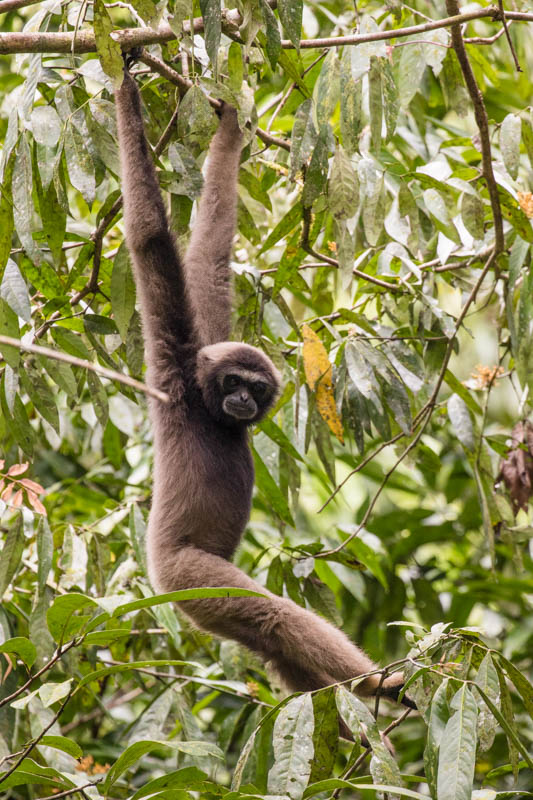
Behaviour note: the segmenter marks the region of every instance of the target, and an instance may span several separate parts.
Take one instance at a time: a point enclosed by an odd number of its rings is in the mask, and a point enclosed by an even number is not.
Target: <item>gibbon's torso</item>
[[[227,559],[231,558],[239,542],[249,517],[254,477],[253,461],[248,443],[248,432],[244,426],[224,426],[214,420],[207,410],[191,370],[186,370],[181,400],[175,405],[172,401],[166,408],[159,404],[152,406],[151,414],[154,424],[154,493],[149,528],[162,544],[168,543],[169,549],[189,544],[200,546]]]

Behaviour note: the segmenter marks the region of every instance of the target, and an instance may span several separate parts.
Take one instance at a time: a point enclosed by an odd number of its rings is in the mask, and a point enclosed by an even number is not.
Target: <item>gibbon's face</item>
[[[204,347],[198,352],[197,377],[207,409],[214,418],[223,423],[248,425],[261,419],[275,402],[280,387],[280,376],[270,359],[259,350],[247,344],[228,342],[224,342]]]
[[[217,376],[222,395],[222,408],[225,413],[239,421],[250,422],[257,419],[259,415],[270,403],[274,390],[262,374],[230,367],[228,372],[222,372]]]

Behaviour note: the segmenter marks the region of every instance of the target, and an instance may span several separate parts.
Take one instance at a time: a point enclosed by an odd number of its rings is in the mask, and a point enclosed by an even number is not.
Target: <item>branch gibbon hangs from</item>
[[[272,664],[290,690],[306,691],[353,678],[376,669],[376,665],[339,630],[315,614],[266,590],[230,562],[250,516],[254,469],[248,442],[248,427],[262,418],[271,408],[279,391],[280,376],[267,355],[247,344],[227,341],[230,333],[230,254],[236,219],[237,182],[242,140],[234,108],[222,106],[219,126],[210,147],[208,168],[194,229],[185,257],[180,257],[168,223],[142,121],[140,94],[127,69],[116,98],[127,245],[132,257],[140,301],[149,383],[168,393],[171,403],[149,400],[154,433],[154,489],[147,536],[148,573],[155,591],[166,592],[196,587],[239,587],[263,593],[264,597],[189,600],[179,605],[198,627],[220,637],[236,640]],[[388,677],[381,687],[382,694],[396,699],[403,683],[401,673]],[[362,696],[376,693],[381,675],[368,676],[356,689]]]

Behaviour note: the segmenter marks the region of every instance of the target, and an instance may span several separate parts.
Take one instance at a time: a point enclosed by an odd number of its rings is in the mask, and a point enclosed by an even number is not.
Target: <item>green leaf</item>
[[[274,757],[274,763],[268,774],[268,792],[277,795],[288,795],[293,798],[300,798],[308,783],[311,774],[312,762],[314,754],[313,742],[314,720],[312,699],[310,694],[306,693],[292,699],[280,711],[274,725],[273,743]]]
[[[315,106],[314,110],[318,130],[328,123],[340,99],[340,62],[335,48],[331,48],[324,60],[320,73],[314,87],[313,98]]]
[[[434,693],[429,711],[428,733],[424,753],[424,760],[425,772],[431,791],[432,798],[437,796],[437,781],[439,757],[440,748],[445,729],[450,716],[447,700],[448,679],[444,679]]]
[[[118,89],[122,83],[124,66],[120,44],[110,36],[115,27],[105,7],[103,0],[94,0],[93,6],[94,16],[94,22],[93,24],[96,46],[102,67],[105,73],[112,79],[114,88]],[[149,2],[150,7],[154,5],[148,0],[142,0],[143,4]],[[155,6],[152,12],[152,16],[154,16]]]
[[[316,145],[314,149],[309,167],[306,172],[304,188],[302,196],[302,205],[307,208],[312,206],[317,197],[323,192],[326,186],[328,167],[328,127],[325,125],[320,131]]]
[[[266,239],[258,254],[259,256],[268,250],[281,239],[291,233],[297,225],[301,223],[302,215],[302,209],[298,202],[289,210]]]
[[[268,503],[283,521],[294,527],[294,522],[285,496],[271,475],[257,451],[253,449],[254,457],[257,486],[264,496]]]
[[[521,696],[528,713],[533,717],[533,687],[525,675],[516,668],[513,663],[506,658],[502,654],[498,654],[498,659],[504,668],[510,681],[511,681]]]
[[[0,599],[3,596],[21,562],[21,559],[24,546],[24,535],[22,521],[22,514],[18,512],[16,520],[9,528],[1,554],[0,561]]]
[[[10,252],[12,244],[12,237],[14,228],[13,211],[12,184],[12,177],[14,160],[11,157],[4,170],[3,182],[0,186],[0,276],[2,275],[4,267],[7,262]]]
[[[477,194],[464,193],[462,197],[461,208],[461,213],[463,222],[468,232],[477,240],[482,240],[484,236],[484,204]]]
[[[34,209],[32,199],[32,192],[33,186],[31,156],[26,135],[22,135],[17,146],[12,178],[12,191],[14,226],[21,243],[30,258],[37,264],[41,262],[42,256],[32,237]]]
[[[451,702],[452,715],[447,723],[441,739],[437,783],[437,792],[439,800],[471,800],[475,766],[476,745],[477,741],[476,727],[478,712],[478,708],[471,691],[465,683],[457,692]]]
[[[228,84],[231,91],[237,94],[240,91],[244,75],[243,66],[243,61],[241,47],[237,42],[232,42],[229,48],[228,55]]]
[[[457,394],[453,394],[448,401],[448,414],[456,435],[459,440],[465,449],[472,452],[475,448],[475,438],[473,424],[467,407],[464,401]]]
[[[220,0],[200,0],[200,8],[204,22],[205,44],[213,70],[215,80],[217,79],[218,59],[218,50],[220,45],[221,31],[221,9]]]
[[[277,20],[271,8],[266,0],[260,0],[261,10],[266,31],[266,42],[265,49],[272,69],[274,70],[276,66],[281,50],[281,39]]]
[[[158,11],[155,3],[150,0],[131,0],[131,5],[137,12],[142,19],[151,27],[152,23],[157,21]]]
[[[295,47],[297,52],[299,52],[302,22],[303,6],[303,0],[278,0],[277,9],[284,32]]]
[[[303,800],[325,792],[330,793],[337,789],[349,789],[351,793],[363,791],[369,791],[373,792],[381,798],[384,794],[388,794],[392,797],[398,796],[409,798],[413,800],[427,800],[427,795],[412,790],[399,787],[395,785],[370,784],[357,781],[351,781],[333,778],[328,780],[321,781],[308,788],[303,795]]]
[[[359,201],[359,181],[351,162],[341,145],[337,145],[328,182],[328,202],[331,213],[338,219],[346,219],[351,217],[355,214]]]
[[[520,146],[522,121],[518,115],[508,113],[501,124],[500,131],[500,148],[505,166],[510,175],[514,179],[517,177],[520,160]]]
[[[0,652],[5,653],[13,654],[22,660],[29,669],[34,663],[37,655],[35,646],[28,638],[18,636],[20,637],[13,637],[0,645]],[[2,549],[2,561],[4,551]]]
[[[375,154],[379,154],[381,147],[383,112],[382,89],[382,71],[381,66],[382,60],[375,56],[371,56],[370,61],[370,68],[368,76],[369,84],[369,104],[370,118],[371,140],[371,151]]]
[[[31,127],[35,141],[40,144],[47,147],[53,147],[58,143],[61,134],[62,124],[58,114],[54,107],[50,105],[42,105],[34,108],[31,114]]]
[[[143,740],[130,745],[122,754],[112,766],[108,773],[103,787],[105,792],[108,792],[111,787],[122,774],[135,764],[146,754],[155,750],[168,749],[180,751],[190,755],[201,756],[211,755],[220,758],[224,757],[221,750],[217,746],[206,741],[196,741],[192,742],[171,740],[173,741],[165,741]]]
[[[330,687],[312,695],[314,721],[313,740],[313,760],[309,784],[330,776],[335,764],[339,741],[339,728],[334,688]]]
[[[69,738],[63,736],[46,734],[41,739],[40,737],[39,746],[48,746],[66,753],[74,758],[79,759],[82,757],[83,753],[82,749],[76,742]]]
[[[350,551],[354,553],[356,557],[379,581],[386,591],[388,588],[388,582],[380,563],[377,553],[360,537],[355,537],[350,544]]]
[[[91,205],[94,199],[96,186],[95,181],[94,167],[89,152],[79,131],[71,123],[66,125],[64,137],[64,149],[69,176],[72,186],[80,192],[87,203]]]
[[[122,243],[114,259],[113,270],[111,278],[111,303],[114,319],[122,339],[125,343],[127,340],[128,330],[130,321],[135,308],[135,285],[132,274],[128,252],[125,243]]]
[[[7,336],[12,338],[19,339],[19,328],[17,316],[5,300],[0,297],[0,335]],[[16,370],[20,361],[20,350],[16,347],[0,343],[0,351],[8,365]]]

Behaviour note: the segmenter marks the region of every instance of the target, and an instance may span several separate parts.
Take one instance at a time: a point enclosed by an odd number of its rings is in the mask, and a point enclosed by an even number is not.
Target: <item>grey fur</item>
[[[221,375],[234,371],[243,377],[256,375],[278,392],[279,376],[269,359],[254,347],[229,341],[231,304],[229,259],[236,217],[236,183],[242,140],[234,110],[224,106],[218,130],[210,147],[208,172],[191,241],[183,265],[168,226],[156,176],[143,129],[139,91],[127,71],[116,99],[122,170],[126,239],[133,260],[142,314],[149,382],[170,394],[171,404],[151,402],[155,454],[153,499],[147,537],[149,576],[156,591],[170,591],[202,586],[236,586],[260,592],[265,596],[186,601],[181,606],[197,626],[216,635],[236,640],[272,663],[291,690],[310,690],[376,670],[375,664],[340,631],[315,614],[267,591],[230,562],[249,518],[254,474],[245,421],[225,416],[218,395]],[[382,687],[383,693],[396,697],[403,681],[400,674],[389,677]],[[357,687],[361,695],[375,692],[381,677],[373,674]],[[253,420],[263,415],[275,399],[272,395]]]

